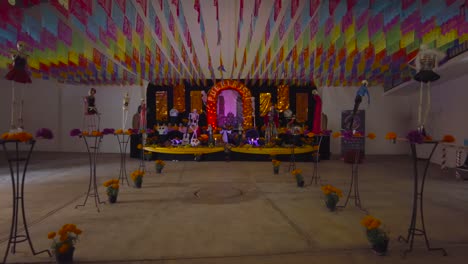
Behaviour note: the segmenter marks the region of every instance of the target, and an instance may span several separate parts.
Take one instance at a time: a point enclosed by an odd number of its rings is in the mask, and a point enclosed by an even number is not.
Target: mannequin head
[[[95,88],[91,88],[88,93],[89,96],[94,96],[96,93],[96,89]]]
[[[20,52],[24,51],[25,45],[25,43],[21,41],[18,41],[17,44],[17,50]]]

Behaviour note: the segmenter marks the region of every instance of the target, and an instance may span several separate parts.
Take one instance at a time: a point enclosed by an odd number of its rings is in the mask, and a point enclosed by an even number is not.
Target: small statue
[[[210,145],[214,143],[213,133],[213,129],[211,125],[212,124],[209,124],[207,130],[209,137],[208,142]]]
[[[179,116],[179,112],[176,108],[172,108],[169,113],[170,118],[170,122],[175,124],[179,122],[178,117]]]
[[[130,97],[128,92],[127,91],[124,95],[123,99],[122,112],[122,129],[125,129],[126,124],[128,117],[129,105]]]
[[[146,116],[147,108],[146,104],[145,99],[141,99],[141,104],[140,121],[140,129],[146,129]]]
[[[362,98],[363,96],[367,96],[368,100],[368,104],[370,105],[370,96],[367,86],[368,88],[368,81],[363,79],[361,87],[358,90],[356,94],[354,106],[353,110],[349,127],[349,130],[353,130],[353,128],[354,118],[357,112],[361,102],[362,102]]]
[[[98,111],[95,104],[95,98],[96,90],[95,88],[91,88],[88,93],[88,96],[86,96],[87,110],[87,114],[89,115],[93,115],[98,114]]]
[[[270,143],[272,139],[277,137],[277,129],[279,126],[279,114],[277,110],[276,111],[275,106],[271,106],[270,110],[266,116],[265,114],[264,120],[265,126],[266,124],[266,141]]]

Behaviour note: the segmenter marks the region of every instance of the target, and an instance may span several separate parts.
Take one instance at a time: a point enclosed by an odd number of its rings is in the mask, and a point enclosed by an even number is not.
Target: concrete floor
[[[354,207],[353,200],[347,207],[336,212],[329,212],[325,207],[320,185],[312,185],[302,188],[296,187],[294,178],[288,172],[288,162],[282,162],[280,175],[273,175],[271,162],[184,162],[168,161],[162,174],[155,174],[154,162],[146,162],[149,174],[145,176],[142,190],[122,185],[117,204],[101,204],[99,214],[92,199],[85,207],[75,209],[75,205],[83,203],[88,184],[89,172],[87,155],[74,153],[34,153],[29,169],[25,191],[27,215],[30,233],[35,249],[40,250],[50,247],[47,232],[58,230],[64,223],[74,223],[84,231],[76,247],[75,260],[79,263],[150,263],[173,264],[198,263],[384,263],[464,263],[468,257],[468,229],[466,224],[468,217],[468,182],[456,180],[451,170],[442,174],[438,166],[431,166],[425,190],[425,213],[426,227],[432,247],[445,247],[449,255],[444,257],[438,252],[425,250],[422,237],[416,237],[415,249],[404,258],[400,255],[408,246],[397,241],[399,234],[406,235],[411,213],[413,180],[410,159],[402,156],[369,156],[359,168],[359,180],[362,204],[374,216],[382,220],[391,237],[388,255],[383,257],[376,256],[371,250],[359,221],[366,214]],[[10,228],[12,202],[10,177],[5,162],[0,161],[0,262],[3,257]],[[347,193],[350,182],[351,166],[339,160],[322,161],[319,166],[322,183],[335,185]],[[105,189],[101,184],[106,180],[119,176],[119,155],[103,154],[99,157],[97,172],[101,199],[105,200]],[[26,242],[18,245],[19,252],[8,257],[8,263],[52,263],[55,259],[42,255],[32,256]],[[313,163],[297,163],[308,183],[313,171]],[[138,167],[138,160],[129,160],[127,166],[129,173]]]

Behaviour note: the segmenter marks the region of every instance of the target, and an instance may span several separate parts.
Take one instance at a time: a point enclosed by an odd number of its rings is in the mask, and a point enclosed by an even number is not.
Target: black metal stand
[[[360,196],[359,187],[358,175],[358,170],[360,158],[360,149],[356,149],[351,151],[355,152],[355,153],[353,162],[351,166],[352,166],[352,170],[351,181],[349,189],[345,203],[343,206],[336,206],[339,208],[346,208],[347,205],[350,199],[354,199],[354,205],[358,208],[366,213],[368,213],[368,211],[362,207]]]
[[[126,152],[128,144],[130,137],[129,135],[123,134],[119,135],[117,134],[116,136],[119,143],[120,153],[120,167],[119,176],[118,180],[123,184],[125,180],[126,181],[128,186],[130,186],[128,179],[126,167]]]
[[[314,163],[314,170],[311,179],[310,185],[313,183],[317,184],[317,183],[321,181],[320,177],[318,173],[318,165],[320,158],[320,147],[322,140],[323,136],[319,136],[318,139],[318,143],[314,142],[313,147],[316,148],[314,147],[318,148],[312,152],[313,157],[315,158]]]
[[[9,166],[12,184],[13,211],[9,238],[5,254],[3,260],[5,264],[11,247],[11,254],[16,254],[16,244],[27,241],[34,256],[42,253],[46,253],[51,256],[50,250],[45,250],[37,252],[34,249],[28,229],[24,203],[24,185],[27,169],[33,149],[35,145],[35,141],[26,142],[25,144],[30,145],[25,158],[20,156],[19,144],[23,144],[19,141],[7,140],[0,140],[0,144],[2,145]],[[18,224],[20,212],[22,214],[22,218],[25,235],[17,234],[20,232]],[[8,151],[7,144],[13,144],[15,149],[11,151]],[[21,169],[21,163],[23,163],[23,169]],[[21,182],[19,181],[21,176]]]
[[[413,164],[414,181],[413,202],[412,215],[406,238],[402,236],[399,236],[398,240],[409,244],[409,248],[403,252],[403,256],[412,251],[413,247],[414,238],[416,235],[420,236],[424,236],[426,247],[429,251],[436,251],[434,250],[442,251],[443,256],[447,256],[447,251],[443,248],[431,248],[429,242],[426,231],[425,226],[423,210],[423,198],[425,179],[427,175],[429,164],[430,166],[430,161],[439,143],[438,141],[425,141],[424,144],[434,144],[430,154],[428,158],[422,160],[425,162],[424,167],[424,171],[422,175],[421,186],[418,186],[419,177],[418,170],[418,159],[416,150],[416,146],[414,143],[410,143],[411,150],[412,154]],[[419,203],[419,209],[421,224],[421,228],[416,227],[417,223],[418,213],[418,201]]]
[[[75,206],[75,209],[79,207],[85,206],[89,197],[93,197],[95,201],[95,205],[99,213],[100,211],[98,205],[106,202],[100,202],[99,194],[96,181],[96,171],[97,155],[99,154],[99,150],[100,144],[102,140],[102,136],[82,136],[86,146],[89,157],[90,173],[89,183],[87,193],[83,204]],[[92,146],[88,142],[88,137],[94,143]]]

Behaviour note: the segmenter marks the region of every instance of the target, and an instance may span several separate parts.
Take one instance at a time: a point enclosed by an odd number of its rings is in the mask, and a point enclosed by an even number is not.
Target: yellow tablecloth
[[[251,147],[247,146],[247,147],[243,146],[245,147],[235,147],[231,148],[231,151],[241,153],[254,154],[275,155],[281,155],[288,154],[288,155],[292,153],[292,148],[280,147],[274,147],[270,148],[262,147]],[[311,146],[305,146],[303,147],[298,147],[294,148],[294,153],[297,154],[301,154],[311,152],[315,151],[313,150],[315,149]]]
[[[144,147],[145,152],[146,151],[159,153],[170,154],[206,154],[220,152],[224,151],[224,147],[212,147],[214,148],[206,147]]]

